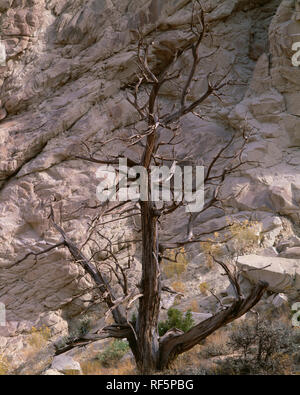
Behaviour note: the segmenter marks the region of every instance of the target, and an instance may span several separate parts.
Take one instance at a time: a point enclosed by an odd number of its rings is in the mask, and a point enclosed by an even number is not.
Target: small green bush
[[[137,317],[136,313],[133,313],[131,317],[131,323],[133,326],[134,328],[136,325]]]
[[[64,347],[68,344],[73,342],[80,338],[86,334],[87,334],[91,326],[92,321],[91,321],[90,317],[86,316],[82,316],[84,317],[80,318],[74,327],[69,333],[68,335],[64,336],[56,343],[56,347],[59,349]]]
[[[102,353],[98,354],[97,359],[101,362],[104,367],[109,367],[113,364],[121,359],[129,350],[129,345],[127,341],[123,340],[115,339]]]
[[[84,335],[87,334],[91,326],[91,318],[88,316],[83,316],[79,321],[75,329],[79,337]]]
[[[159,331],[159,335],[162,336],[170,329],[175,328],[182,330],[183,332],[187,332],[194,324],[191,311],[189,310],[185,313],[184,317],[182,312],[175,308],[170,308],[168,311],[168,317],[166,321],[163,321],[159,322],[158,327]]]

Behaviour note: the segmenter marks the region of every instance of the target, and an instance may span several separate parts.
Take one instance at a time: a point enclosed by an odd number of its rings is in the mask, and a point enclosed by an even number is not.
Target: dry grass
[[[25,359],[26,360],[36,355],[46,347],[50,339],[51,335],[51,331],[48,327],[44,326],[40,327],[41,328],[32,327],[29,335],[27,340],[28,342],[28,347],[27,347],[22,350],[22,354]]]
[[[162,263],[162,267],[163,271],[167,278],[171,278],[175,276],[179,277],[186,271],[188,264],[188,260],[187,255],[184,248],[181,248],[177,250],[169,250],[166,255],[168,259],[163,259]]]
[[[51,331],[48,327],[44,326],[40,327],[42,328],[38,328],[32,327],[29,339],[28,340],[29,345],[34,348],[38,350],[39,350],[45,346],[49,340],[51,335]]]
[[[209,286],[207,282],[202,282],[201,284],[200,282],[199,288],[202,295],[206,295],[208,294]]]
[[[251,221],[245,220],[241,222],[234,222],[230,228],[229,234],[233,236],[235,247],[237,252],[241,254],[251,252],[253,248],[257,247],[261,239],[261,235],[262,225],[259,221]]]
[[[204,345],[201,348],[201,354],[204,358],[208,358],[226,354],[228,350],[227,349],[227,343],[229,339],[229,334],[226,330],[221,328],[212,334],[207,338],[206,337]]]
[[[125,341],[115,339],[110,342],[101,352],[93,353],[90,352],[84,355],[84,358],[81,358],[80,362],[82,370],[84,375],[130,375],[137,374],[135,367],[135,363],[132,356],[129,352],[129,347]]]
[[[4,357],[1,353],[0,356],[0,375],[7,375],[10,369],[9,363],[7,361],[6,357]]]
[[[229,332],[225,329],[223,329],[221,328],[209,336],[206,340],[205,345],[212,344],[219,346],[225,346],[229,339]]]
[[[280,369],[280,374],[283,375],[291,375],[294,373],[295,367],[294,365],[292,356],[288,354],[284,353],[280,354],[274,355],[273,359],[276,360],[277,363],[279,363]]]
[[[209,349],[218,350],[222,350],[226,344],[228,340],[228,334],[227,330],[221,328],[221,329],[211,335],[206,339],[204,344],[197,345],[186,353],[180,355],[174,362],[170,370],[163,373],[170,374],[174,374],[178,375],[183,374],[203,374],[200,372],[209,372],[211,373],[216,372],[217,367],[215,362],[213,358],[209,358],[204,356]]]
[[[215,362],[202,358],[201,352],[202,346],[198,345],[192,349],[185,353],[180,355],[173,363],[171,367],[168,371],[162,372],[162,374],[178,375],[195,374],[201,374],[201,372],[211,372],[215,371],[216,367]]]
[[[200,353],[201,347],[202,346],[198,345],[193,348],[185,353],[178,356],[178,357],[173,364],[172,369],[173,370],[180,370],[185,369],[189,366],[194,366],[199,364],[200,360]]]
[[[201,247],[206,256],[206,265],[211,269],[214,265],[213,257],[223,257],[223,252],[222,246],[224,240],[229,239],[231,244],[237,254],[241,255],[252,252],[258,247],[261,241],[261,235],[262,225],[260,222],[247,220],[241,221],[227,219],[228,229],[222,236],[216,231],[213,236],[206,241],[201,243]]]
[[[81,363],[81,367],[84,375],[133,375],[137,374],[135,366],[131,360],[126,360],[122,362],[117,363],[116,366],[107,368],[103,367],[103,366],[100,361],[96,360],[88,360],[90,361],[85,361]]]
[[[173,289],[177,292],[182,293],[186,292],[185,291],[185,286],[183,282],[178,280],[179,281],[175,281],[171,284]]]
[[[195,299],[193,300],[192,300],[186,310],[191,310],[193,312],[199,312],[200,308],[199,310],[199,304],[197,300]]]

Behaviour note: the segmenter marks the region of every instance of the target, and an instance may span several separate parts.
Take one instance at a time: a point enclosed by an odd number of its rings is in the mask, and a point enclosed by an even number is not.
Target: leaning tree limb
[[[169,367],[170,363],[180,354],[189,350],[219,328],[235,320],[243,315],[251,309],[260,300],[268,285],[266,282],[261,282],[253,288],[250,294],[247,298],[239,298],[227,309],[223,310],[211,317],[195,326],[187,332],[179,335],[176,331],[172,337],[172,330],[166,333],[169,335],[162,339],[160,343],[160,359],[159,368],[162,369]]]
[[[67,247],[74,260],[79,263],[82,268],[90,275],[98,287],[100,292],[102,295],[104,300],[109,308],[114,308],[114,297],[113,292],[105,276],[98,271],[96,269],[85,256],[77,247],[66,235],[64,231],[54,220],[54,213],[51,205],[49,218],[50,218],[52,223],[56,230],[60,233],[63,238],[65,246]],[[120,307],[116,307],[112,313],[117,324],[121,324],[125,323],[126,319]]]

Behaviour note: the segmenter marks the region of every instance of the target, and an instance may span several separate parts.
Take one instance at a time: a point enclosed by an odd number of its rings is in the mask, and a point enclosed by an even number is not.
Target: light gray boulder
[[[268,289],[274,292],[283,293],[292,293],[299,292],[300,288],[300,260],[294,259],[289,259],[278,257],[261,256],[252,254],[253,255],[245,255],[238,258],[237,265],[242,271],[242,275],[253,283],[257,283],[260,281],[265,281],[269,283]]]
[[[276,245],[276,250],[280,253],[286,250],[287,248],[300,247],[300,238],[297,237],[297,236],[293,236],[280,242]]]
[[[275,307],[279,307],[278,308],[288,304],[288,298],[285,294],[281,293],[277,294],[278,295],[273,296],[272,303]]]
[[[253,286],[250,281],[246,278],[245,277],[241,277],[239,280],[240,289],[241,289],[243,295],[248,295],[251,290]],[[226,297],[235,298],[235,292],[233,287],[231,284],[227,287],[226,292]],[[223,299],[222,302],[224,305]]]
[[[79,362],[75,361],[72,357],[63,354],[58,356],[54,357],[51,367],[51,369],[52,369],[64,374],[70,374],[81,375],[82,373],[81,367]]]
[[[174,304],[175,299],[177,294],[165,293],[162,295],[160,307],[163,309],[167,310],[173,306]]]
[[[193,319],[195,324],[197,324],[203,321],[204,321],[209,318],[213,316],[212,315],[211,313],[203,313],[195,312],[191,312],[192,316]]]
[[[288,258],[292,258],[299,259],[300,261],[300,247],[291,247],[293,248],[288,248],[284,251],[279,254],[281,256],[279,257]]]
[[[57,370],[53,369],[49,369],[45,371],[42,375],[65,375]]]
[[[275,248],[273,247],[269,247],[264,249],[260,251],[259,250],[259,254],[263,256],[273,257],[277,257],[278,255],[278,254]]]

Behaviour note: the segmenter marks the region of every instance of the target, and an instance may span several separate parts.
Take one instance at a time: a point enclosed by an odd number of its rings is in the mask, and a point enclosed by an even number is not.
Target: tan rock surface
[[[96,166],[73,158],[83,140],[108,136],[119,130],[127,131],[137,120],[136,113],[126,100],[126,89],[136,76],[134,29],[141,23],[147,33],[157,27],[157,40],[172,45],[181,45],[191,38],[184,31],[189,22],[190,4],[189,0],[87,0],[0,0],[0,276],[0,301],[6,304],[9,325],[0,336],[0,348],[9,350],[8,342],[38,323],[48,325],[55,334],[65,333],[68,321],[85,309],[90,295],[79,296],[91,288],[91,283],[63,249],[58,249],[35,260],[31,257],[18,264],[14,264],[31,251],[38,252],[60,239],[47,221],[47,203],[53,197],[69,237],[79,243],[84,239],[93,210],[83,209],[82,202],[92,206],[96,203]],[[214,97],[207,100],[199,111],[205,113],[205,121],[190,115],[181,120],[186,140],[180,149],[184,153],[192,146],[194,156],[205,158],[225,140],[229,132],[255,131],[245,153],[247,159],[256,162],[227,180],[222,191],[225,197],[242,190],[227,200],[227,212],[266,222],[268,217],[281,221],[282,217],[299,226],[300,184],[300,124],[299,111],[300,69],[293,67],[291,46],[300,33],[299,4],[293,0],[250,1],[242,0],[210,0],[205,3],[212,35],[204,40],[201,51],[206,54],[217,51],[202,63],[188,99],[192,100],[201,88],[204,76],[216,66],[216,73],[222,75],[234,63],[230,77],[244,81],[244,85],[226,87],[221,103]],[[266,248],[275,244],[283,228],[281,222],[265,231]],[[213,211],[198,218],[198,225],[210,227],[212,221],[224,214]],[[176,95],[176,86],[166,85],[163,95],[165,106],[171,105]],[[107,229],[108,234],[121,235],[124,229],[131,233],[131,223],[126,222]],[[184,223],[177,220],[172,229],[178,232]],[[182,58],[182,66],[188,65],[188,58]],[[132,149],[130,155],[137,155]]]

